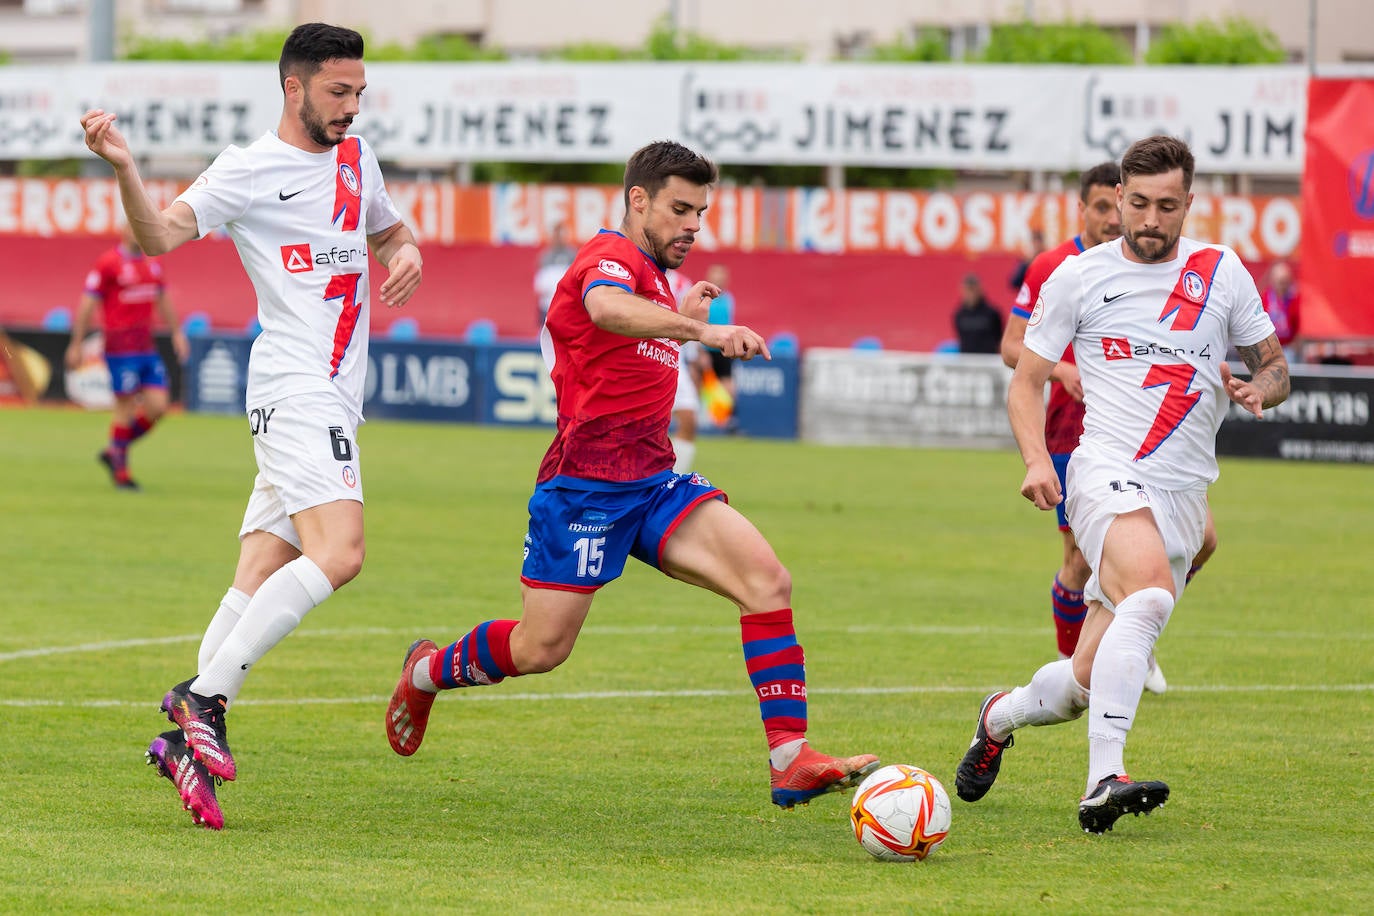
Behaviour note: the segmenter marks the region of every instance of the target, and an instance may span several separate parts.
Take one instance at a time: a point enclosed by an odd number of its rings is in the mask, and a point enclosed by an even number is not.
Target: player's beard
[[[323,121],[307,95],[303,98],[300,114],[301,121],[307,133],[314,142],[321,146],[334,146],[339,144],[345,139],[347,126],[351,122],[352,118],[342,119],[347,121],[344,132],[336,137],[331,135],[329,131],[329,122]]]
[[[1142,261],[1148,263],[1158,263],[1172,258],[1180,233],[1176,233],[1171,236],[1161,232],[1133,232],[1126,230],[1124,226],[1122,236],[1127,247]],[[1152,253],[1146,250],[1141,243],[1141,239],[1149,239],[1160,243],[1159,248]]]
[[[678,269],[685,261],[686,253],[679,254],[672,246],[679,241],[693,242],[693,237],[684,235],[676,237],[665,242],[656,234],[646,226],[644,232],[654,258],[662,269]]]

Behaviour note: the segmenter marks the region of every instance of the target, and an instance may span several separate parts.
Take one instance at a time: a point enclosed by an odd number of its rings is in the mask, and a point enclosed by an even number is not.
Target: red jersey
[[[584,303],[586,294],[599,285],[613,286],[650,300],[664,309],[677,310],[667,277],[654,259],[619,232],[604,230],[583,245],[555,291],[540,342],[554,383],[558,408],[557,432],[538,470],[538,484],[557,477],[562,485],[598,490],[610,484],[643,480],[671,469],[676,458],[667,433],[678,382],[680,344],[676,340],[631,338],[595,327]]]
[[[86,277],[85,292],[101,302],[105,337],[104,350],[107,355],[136,355],[156,352],[152,331],[154,307],[164,288],[162,268],[156,259],[129,252],[121,244],[102,254]]]
[[[1084,405],[1070,396],[1062,384],[1051,381],[1050,397],[1046,408],[1046,445],[1050,454],[1068,454],[1076,448],[1083,431]],[[1056,247],[1041,253],[1030,264],[1012,310],[1013,315],[1028,319],[1044,283],[1059,265],[1069,257],[1082,253],[1085,249],[1080,236],[1076,236]],[[1060,361],[1076,363],[1074,350],[1070,343]]]

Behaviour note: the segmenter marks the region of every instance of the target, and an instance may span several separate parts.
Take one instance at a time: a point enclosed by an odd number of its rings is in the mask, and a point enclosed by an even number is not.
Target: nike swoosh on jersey
[[[303,192],[303,189],[297,191],[287,195],[284,191],[279,191],[279,198],[282,202],[290,199],[298,194]]]
[[[1103,300],[1104,303],[1109,303],[1120,297],[1126,295],[1131,291],[1125,291],[1114,295],[1109,296],[1104,293]]]

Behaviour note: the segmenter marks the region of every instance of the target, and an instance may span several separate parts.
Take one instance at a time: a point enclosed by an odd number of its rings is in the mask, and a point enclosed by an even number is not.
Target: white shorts
[[[1093,572],[1084,589],[1085,600],[1098,600],[1110,610],[1115,606],[1102,590],[1097,576],[1107,531],[1117,516],[1144,508],[1150,509],[1170,563],[1175,595],[1181,595],[1192,561],[1202,546],[1208,512],[1206,489],[1170,490],[1139,482],[1130,464],[1084,455],[1078,450],[1068,463],[1066,514],[1078,545]]]
[[[300,540],[290,517],[303,510],[339,500],[363,501],[359,448],[356,442],[356,424],[347,410],[331,395],[311,392],[250,409],[248,415],[258,469],[239,537],[260,529],[278,536],[300,549]]]
[[[673,412],[684,411],[689,411],[695,414],[700,412],[700,400],[696,385],[694,384],[688,371],[684,368],[680,368],[677,389],[674,403],[672,408]]]

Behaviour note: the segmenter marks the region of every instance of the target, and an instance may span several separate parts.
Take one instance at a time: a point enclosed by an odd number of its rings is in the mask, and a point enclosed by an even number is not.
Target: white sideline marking
[[[643,691],[598,691],[555,693],[508,693],[497,690],[485,691],[461,690],[457,699],[463,702],[537,702],[739,697],[751,695],[747,689],[715,690]],[[1358,693],[1374,691],[1374,684],[1176,685],[1170,683],[1168,693]],[[807,692],[817,696],[840,696],[950,694],[983,695],[991,690],[986,686],[968,687],[944,685],[928,686],[909,685],[888,687],[812,688]],[[69,701],[45,699],[29,700],[0,698],[0,707],[29,708],[155,708],[156,699],[145,699],[137,702],[113,699]],[[274,698],[239,700],[234,706],[363,705],[385,705],[390,696],[373,695],[360,697]]]
[[[1006,637],[1043,637],[1050,631],[1044,627],[931,626],[905,625],[886,626],[850,625],[835,627],[803,625],[802,634],[835,632],[863,634]],[[196,642],[202,638],[200,634],[95,642],[74,645],[41,647],[0,653],[0,663],[30,658]],[[1283,631],[1249,632],[1214,630],[1189,633],[1190,638],[1225,640],[1312,639],[1346,641],[1366,641],[1374,639],[1374,631],[1345,632]],[[687,626],[667,625],[615,626],[590,625],[583,628],[582,634],[594,636],[625,636],[669,634],[738,634],[738,625]],[[291,634],[297,638],[376,636],[398,636],[410,639],[417,633],[417,628],[352,627],[340,628],[302,629]]]

